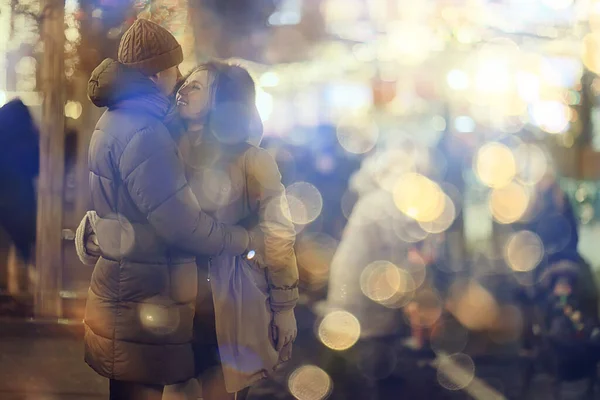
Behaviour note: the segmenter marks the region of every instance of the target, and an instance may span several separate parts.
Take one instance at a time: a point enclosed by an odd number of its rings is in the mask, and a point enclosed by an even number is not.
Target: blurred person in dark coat
[[[36,210],[35,179],[39,172],[39,134],[28,108],[22,101],[17,99],[10,102],[0,108],[0,224],[6,231],[15,245],[19,255],[26,263],[31,262],[33,257],[33,247],[36,236]]]

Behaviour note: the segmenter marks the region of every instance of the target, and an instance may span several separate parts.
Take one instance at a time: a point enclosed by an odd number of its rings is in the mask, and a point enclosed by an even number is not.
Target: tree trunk
[[[59,295],[61,287],[63,261],[62,252],[62,231],[64,164],[64,106],[65,86],[64,63],[64,0],[43,0],[46,11],[41,31],[44,48],[42,63],[42,90],[43,94],[42,119],[40,135],[40,169],[38,193],[37,237],[36,260],[38,275],[35,302],[36,316],[61,318],[62,314],[62,307]]]

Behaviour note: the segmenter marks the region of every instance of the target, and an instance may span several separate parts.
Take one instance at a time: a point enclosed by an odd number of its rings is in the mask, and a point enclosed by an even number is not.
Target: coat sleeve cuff
[[[299,292],[297,286],[292,288],[283,288],[271,287],[270,294],[270,299],[271,307],[273,312],[280,312],[289,310],[294,308],[298,301],[299,296]]]
[[[225,253],[229,254],[238,255],[245,253],[248,248],[249,244],[249,235],[246,229],[239,226],[231,226],[229,234],[225,244],[221,253]]]

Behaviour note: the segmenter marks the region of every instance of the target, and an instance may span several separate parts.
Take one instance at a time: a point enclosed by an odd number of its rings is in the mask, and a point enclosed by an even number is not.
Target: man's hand
[[[278,312],[274,313],[272,324],[272,338],[276,348],[279,353],[279,357],[281,362],[289,361],[291,359],[292,351],[292,346],[297,336],[297,325],[295,316],[293,310],[288,310],[286,311]]]

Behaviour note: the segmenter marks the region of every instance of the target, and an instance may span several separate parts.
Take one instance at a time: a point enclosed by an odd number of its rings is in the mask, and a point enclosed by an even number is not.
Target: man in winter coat
[[[184,166],[175,141],[165,126],[171,103],[169,99],[180,75],[177,69],[183,58],[181,47],[170,33],[158,25],[146,20],[137,20],[124,35],[119,46],[118,61],[107,59],[96,68],[89,82],[88,95],[96,106],[109,108],[98,122],[90,144],[89,159],[91,194],[98,220],[94,222],[98,245],[102,254],[93,272],[85,316],[85,358],[87,363],[101,375],[110,379],[111,399],[160,399],[165,385],[183,382],[194,376],[194,363],[192,345],[192,331],[197,285],[196,255],[243,254],[250,247],[250,239],[246,230],[217,223],[202,211],[185,178]]]

